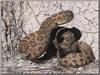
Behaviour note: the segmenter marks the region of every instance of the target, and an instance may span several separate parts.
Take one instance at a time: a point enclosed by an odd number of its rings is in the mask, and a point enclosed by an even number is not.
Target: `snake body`
[[[50,37],[49,41],[48,46],[44,55],[38,59],[36,60],[39,61],[43,61],[51,59],[52,57],[56,57],[57,49],[54,44],[53,41],[55,38],[58,31],[64,29],[66,27],[55,27],[55,28],[51,30]],[[59,42],[61,41],[63,40],[59,40]]]
[[[68,67],[68,66],[77,67],[86,65],[92,62],[95,58],[94,54],[93,53],[92,49],[89,45],[84,42],[77,41],[79,40],[79,39],[75,41],[75,37],[72,32],[68,31],[64,31],[66,32],[63,32],[63,34],[59,36],[63,37],[63,41],[60,43],[57,42],[57,37],[54,42],[54,43],[57,49],[57,55],[58,61],[61,66]],[[58,41],[60,39],[59,37]]]
[[[37,60],[39,61],[43,61],[51,59],[51,58],[56,56],[57,50],[57,49],[54,44],[53,41],[55,38],[56,37],[58,39],[57,42],[60,43],[63,41],[63,38],[61,38],[62,34],[67,31],[68,31],[68,28],[61,26],[60,27],[56,27],[53,29],[52,30],[50,34],[50,37],[47,49],[45,54],[43,55],[45,56],[43,56]],[[72,30],[77,36],[76,35],[75,41],[79,40],[81,36],[81,33],[80,32],[76,32],[76,30],[73,30],[73,27]],[[58,36],[55,35],[58,34]]]
[[[72,11],[66,10],[68,11],[61,11],[45,19],[42,23],[38,31],[34,32],[31,33],[24,37],[19,41],[19,45],[18,47],[19,51],[22,55],[23,58],[26,58],[31,60],[35,60],[39,58],[45,51],[48,52],[44,55],[45,56],[39,59],[40,60],[47,60],[56,55],[57,54],[58,61],[60,65],[65,66],[75,66],[73,67],[85,65],[91,62],[95,59],[92,49],[89,45],[83,42],[77,42],[80,38],[81,37],[80,32],[78,35],[77,31],[76,33],[72,32],[69,32],[71,31],[67,29],[67,30],[66,32],[66,28],[62,27],[57,27],[60,25],[70,22],[73,18],[74,16]],[[78,30],[74,30],[76,31]],[[54,34],[54,38],[53,36]]]
[[[19,42],[18,48],[19,52],[22,56],[23,58],[27,58],[31,60],[35,60],[36,59],[40,56],[46,51],[48,43],[48,41],[50,37],[50,33],[52,29],[62,24],[64,24],[69,22],[73,19],[73,15],[74,16],[72,11],[68,10],[64,10],[66,11],[61,11],[57,13],[56,13],[49,17],[44,20],[41,25],[38,31],[33,32],[22,38]]]

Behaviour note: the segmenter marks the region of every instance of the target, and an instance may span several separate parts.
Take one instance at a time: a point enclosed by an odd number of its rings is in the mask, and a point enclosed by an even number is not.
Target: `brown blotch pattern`
[[[30,37],[29,36],[25,36],[24,40],[25,39],[30,40]]]
[[[35,34],[31,33],[28,35],[31,37],[35,37]]]
[[[20,43],[21,46],[18,46],[22,48],[20,49],[24,49],[22,50],[27,52],[25,53],[29,55],[25,55],[29,58],[33,58],[33,59],[40,55],[43,51],[44,45],[47,44],[47,39],[45,42],[45,38],[46,39],[49,37],[44,37],[46,32],[48,34],[49,34],[51,29],[52,28],[57,25],[55,24],[61,22],[61,20],[63,20],[67,22],[71,20],[73,16],[72,13],[73,12],[68,11],[70,12],[62,11],[60,12],[59,12],[56,14],[55,14],[50,17],[49,17],[41,24],[40,29],[40,30],[34,33],[32,33],[28,35],[23,39],[25,40],[21,40]],[[75,55],[71,54],[66,58],[64,59],[67,59],[62,62],[62,65],[72,65],[73,61],[75,64],[77,61],[81,61],[76,64],[76,65],[80,65],[80,62],[82,64],[83,59],[80,53],[80,56],[73,54]],[[87,48],[85,46],[88,46],[83,44],[85,43],[81,42],[79,45],[80,47],[80,51],[83,47],[85,47],[85,48],[85,49],[82,50],[85,51],[87,49],[90,49],[88,48]],[[89,55],[86,59],[90,60]],[[42,44],[43,42],[43,46]],[[66,64],[67,63],[69,64]]]
[[[41,36],[37,38],[38,41],[42,41],[43,40],[43,36]]]
[[[41,51],[44,49],[40,46],[39,48],[38,46],[38,50]]]
[[[94,60],[94,56],[91,48],[88,47],[91,47],[86,44],[87,43],[82,42],[78,42],[79,47],[78,45],[79,48],[80,46],[79,50],[80,48],[80,52],[73,53],[73,52],[67,55],[63,58],[60,58],[60,61],[62,61],[61,64],[62,65],[70,66],[75,67],[83,66],[88,64]],[[63,60],[64,60],[64,61],[63,62]],[[67,61],[67,62],[66,63],[66,61]],[[59,61],[59,63],[60,63],[60,62]]]

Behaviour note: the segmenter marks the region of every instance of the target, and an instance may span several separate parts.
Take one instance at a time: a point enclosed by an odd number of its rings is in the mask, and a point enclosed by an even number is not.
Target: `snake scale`
[[[64,30],[64,27],[57,27],[60,25],[70,22],[73,18],[74,17],[73,12],[69,10],[64,10],[66,11],[61,11],[57,13],[52,15],[52,16],[45,19],[42,23],[38,31],[34,32],[31,33],[24,37],[19,41],[19,45],[18,47],[19,51],[24,59],[25,58],[32,60],[35,60],[39,58],[46,50],[47,52],[44,57],[45,58],[41,58],[45,60],[46,59],[50,59],[51,57],[56,55],[57,52],[57,55],[58,61],[60,65],[72,66],[82,65],[87,64],[90,60],[94,59],[94,57],[91,47],[86,44],[87,43],[80,42],[73,44],[73,40],[74,42],[78,40],[79,39],[75,38],[73,33],[72,34],[73,36],[70,37],[71,41],[69,41],[69,44],[67,39],[64,38],[68,37],[69,38],[70,34],[69,35],[69,36],[67,36],[68,34],[66,36],[66,33],[71,33],[68,31],[66,32],[63,32],[64,34],[59,36],[63,36],[63,38],[57,38],[56,34],[58,35],[59,32],[56,32],[60,29]],[[56,29],[54,33],[50,32],[55,28],[56,28]],[[72,46],[64,46],[64,44],[68,44]],[[77,49],[78,47],[80,52],[77,52]],[[89,54],[88,56],[84,57],[86,55],[85,53]],[[57,41],[53,41],[55,38],[55,36]],[[50,52],[51,53],[54,53],[52,54],[51,55],[50,57]],[[53,33],[54,37],[50,35],[52,35]],[[82,59],[84,61],[79,61]],[[69,51],[70,53],[66,52]],[[64,51],[64,53],[61,52]],[[66,48],[69,47],[68,49]],[[81,51],[82,49],[82,53]],[[76,52],[73,52],[74,51]],[[74,65],[73,64],[74,62]]]

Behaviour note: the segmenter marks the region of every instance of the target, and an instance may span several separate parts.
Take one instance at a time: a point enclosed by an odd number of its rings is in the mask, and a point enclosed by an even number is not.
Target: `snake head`
[[[79,29],[77,29],[74,27],[72,28],[66,28],[61,30],[56,34],[56,38],[55,39],[54,44],[57,49],[57,50],[59,53],[60,57],[63,57],[67,54],[71,52],[76,52],[77,50],[77,49],[74,43],[76,42],[76,40],[80,39],[80,37],[82,36],[78,37],[75,35],[79,35],[81,34],[77,34],[74,32],[72,32],[76,30],[76,32],[81,32],[77,30]],[[74,30],[73,31],[73,29],[74,29]],[[75,38],[76,37],[78,38]]]
[[[81,37],[82,35],[81,31],[75,27],[71,27],[73,28],[65,28],[61,30],[58,31],[56,35],[57,41],[60,43],[64,41],[64,40],[67,41],[72,42],[70,41],[74,42],[78,41]]]

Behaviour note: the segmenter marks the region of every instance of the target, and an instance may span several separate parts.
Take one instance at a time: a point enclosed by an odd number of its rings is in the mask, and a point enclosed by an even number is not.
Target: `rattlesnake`
[[[92,49],[89,45],[84,42],[78,41],[80,38],[80,37],[76,40],[75,36],[76,38],[77,36],[75,32],[72,31],[74,30],[68,29],[70,30],[66,29],[68,30],[64,29],[66,30],[62,29],[64,30],[59,31],[59,33],[55,35],[59,35],[57,36],[56,37],[54,41],[54,44],[57,49],[57,55],[58,61],[60,65],[66,67],[70,66],[75,67],[83,66],[90,63],[91,62],[95,59],[95,57],[93,53]],[[57,41],[61,39],[61,38],[63,38],[63,41],[60,43]],[[60,36],[58,39],[57,37],[60,35]],[[74,29],[75,29],[75,27],[71,28]]]
[[[59,12],[55,14],[54,14],[46,19],[46,20],[43,21],[38,31],[33,32],[22,38],[19,42],[18,48],[19,52],[22,56],[23,58],[27,58],[31,60],[34,60],[41,56],[46,50],[48,45],[48,41],[50,37],[50,34],[51,30],[59,25],[64,24],[70,22],[73,18],[74,16],[72,11],[68,10],[64,10]]]
[[[64,24],[70,22],[73,18],[74,16],[72,11],[66,10],[68,11],[61,11],[57,13],[52,15],[52,16],[47,18],[47,19],[43,21],[41,25],[39,30],[35,32],[33,32],[28,35],[24,37],[19,41],[19,45],[18,49],[20,53],[21,53],[23,58],[27,58],[31,60],[35,60],[37,59],[46,51],[50,51],[50,50],[49,47],[50,49],[51,46],[55,47],[53,48],[58,50],[55,50],[54,55],[53,55],[48,58],[48,57],[46,58],[51,59],[49,58],[53,56],[56,54],[57,51],[57,55],[59,63],[62,65],[70,66],[71,65],[73,66],[73,63],[75,64],[74,66],[81,65],[83,65],[89,62],[91,60],[89,59],[90,57],[92,61],[94,58],[94,57],[91,47],[89,47],[86,43],[80,42],[75,43],[72,49],[69,48],[69,51],[74,51],[72,50],[76,51],[76,52],[72,52],[65,54],[64,54],[59,51],[62,51],[60,50],[65,51],[67,50],[63,50],[63,43],[64,41],[67,42],[69,42],[64,38],[63,40],[62,37],[60,41],[58,41],[54,42],[53,46],[52,44],[52,40],[53,42],[54,37],[53,38],[51,41],[51,44],[50,41],[50,33],[52,29],[57,27],[59,25]],[[90,55],[88,55],[87,56],[87,57],[84,58],[83,56],[85,55],[86,55],[85,53],[86,52],[88,52],[86,53]],[[78,47],[80,51],[81,52],[77,53],[77,49]],[[84,61],[84,63],[79,60],[79,59],[83,59]],[[66,38],[66,34],[65,33],[63,37],[65,36]],[[53,52],[52,49],[52,47],[51,49],[51,53]],[[73,39],[74,41],[77,39],[74,37],[75,39]],[[62,31],[63,29],[63,27],[61,27]],[[53,34],[55,35],[57,31]],[[55,38],[58,39],[58,40],[61,38]],[[77,63],[74,62],[75,61],[77,61]],[[57,29],[58,31],[59,29],[59,28]],[[77,41],[79,39],[78,37]],[[84,55],[82,56],[81,57],[82,54]],[[82,48],[84,47],[85,49]],[[74,58],[75,60],[73,61]],[[49,49],[49,50],[46,50],[48,49]],[[69,58],[70,56],[70,60]],[[72,42],[73,44],[73,41]],[[82,52],[81,51],[82,49]],[[48,56],[48,53],[47,54]],[[73,57],[74,56],[76,57]]]

